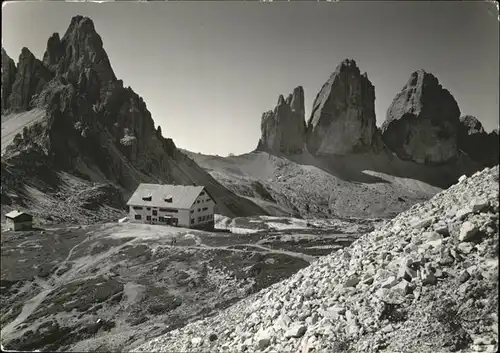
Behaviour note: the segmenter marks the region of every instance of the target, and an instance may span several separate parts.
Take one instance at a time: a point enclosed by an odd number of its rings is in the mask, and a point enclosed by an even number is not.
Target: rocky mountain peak
[[[460,117],[460,125],[465,128],[467,129],[467,134],[469,135],[479,133],[485,133],[484,129],[480,121],[475,117],[471,115],[465,115]]]
[[[51,170],[62,170],[95,182],[96,174],[89,174],[89,170],[98,171],[100,183],[102,179],[131,192],[142,182],[169,182],[205,185],[213,197],[217,199],[219,212],[231,215],[248,213],[257,214],[264,212],[260,207],[231,193],[193,162],[178,151],[172,140],[162,136],[161,129],[157,129],[143,99],[129,87],[124,87],[122,80],[117,80],[103,46],[103,42],[90,18],[75,15],[62,39],[56,32],[48,40],[43,64],[27,48],[23,48],[7,105],[21,111],[29,110],[32,105],[44,110],[44,123],[29,129],[6,149],[5,158],[29,159],[29,151],[37,151],[37,160]],[[2,93],[4,89],[3,81],[8,81],[3,68],[9,65],[8,57],[2,52]]]
[[[362,75],[355,61],[351,59],[345,59],[337,67],[335,71],[326,82],[317,95],[313,104],[311,117],[308,122],[307,145],[309,152],[316,154],[332,155],[337,154],[345,154],[365,150],[371,147],[373,138],[376,131],[376,124],[374,104],[375,97],[374,88],[366,74]]]
[[[444,89],[435,76],[422,69],[413,72],[401,92],[397,94],[388,110],[385,122],[382,127],[382,137],[385,143],[399,158],[423,164],[430,164],[443,163],[456,158],[458,151],[456,144],[456,136],[460,113],[457,102],[448,90]]]
[[[291,99],[289,104],[292,110],[293,111],[303,116],[305,116],[305,107],[304,90],[302,86],[299,86],[294,89],[292,94],[291,95]]]
[[[18,62],[18,67],[19,67],[27,62],[33,62],[36,60],[37,60],[33,53],[26,47],[22,47]]]
[[[14,81],[11,87],[11,91],[7,99],[6,107],[18,111],[30,110],[30,105],[33,95],[40,93],[44,85],[52,79],[51,73],[46,69],[41,61],[37,59],[29,49],[25,47],[23,47],[20,54]]]
[[[69,27],[61,40],[61,45],[58,45],[56,37],[49,41],[44,58],[61,58],[58,68],[58,73],[66,74],[70,80],[77,80],[79,74],[87,68],[93,69],[97,74],[102,83],[117,80],[112,68],[108,56],[103,47],[103,43],[100,35],[96,32],[94,24],[90,18],[81,16],[75,16],[72,19]]]
[[[43,63],[51,72],[56,72],[57,66],[60,60],[63,56],[65,50],[58,33],[53,33],[53,35],[48,39],[46,52],[44,54],[43,59]]]
[[[471,159],[484,165],[490,167],[498,165],[499,161],[499,138],[498,133],[494,131],[488,134],[484,129],[480,121],[476,117],[469,115],[461,116],[458,126],[457,135],[457,143],[458,149],[467,154]]]
[[[304,101],[304,95],[303,88],[300,86],[294,89],[292,93],[288,95],[286,101],[283,95],[279,95],[277,105],[274,110],[265,112],[262,116],[261,125],[261,131],[262,135],[257,148],[269,150],[280,153],[290,154],[294,154],[303,152],[305,146]]]
[[[9,108],[8,103],[8,98],[12,91],[12,87],[14,83],[17,71],[15,63],[13,59],[9,57],[4,48],[2,46],[1,51],[2,62],[1,87],[1,104],[2,110],[6,110]]]
[[[346,72],[351,71],[359,74],[360,72],[360,70],[355,60],[347,58],[348,59],[344,59],[337,67],[335,71],[335,72],[339,73],[340,72]]]
[[[278,99],[277,106],[281,106],[287,104],[285,101],[284,96],[281,94],[280,94]]]

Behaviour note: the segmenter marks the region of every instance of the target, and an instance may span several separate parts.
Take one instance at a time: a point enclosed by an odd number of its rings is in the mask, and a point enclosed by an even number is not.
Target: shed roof
[[[183,209],[189,209],[193,204],[200,193],[204,190],[204,186],[169,185],[167,184],[149,184],[141,183],[126,204],[128,205],[132,205],[158,207],[165,207]],[[148,197],[151,196],[151,201],[143,200],[143,197]],[[165,202],[167,198],[172,198],[172,202]]]
[[[5,217],[12,219],[16,219],[20,217],[21,216],[23,216],[27,218],[32,218],[32,215],[31,215],[27,213],[16,210],[15,210],[6,214]]]

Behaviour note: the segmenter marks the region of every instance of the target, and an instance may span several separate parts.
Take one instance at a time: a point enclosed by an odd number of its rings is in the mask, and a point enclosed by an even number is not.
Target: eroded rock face
[[[12,89],[8,99],[7,106],[14,110],[19,111],[29,110],[33,95],[40,93],[45,84],[51,80],[52,76],[50,72],[45,68],[40,60],[36,59],[34,55],[28,49],[24,47],[21,52],[17,69],[15,80],[12,85]]]
[[[62,43],[58,33],[54,33],[49,39],[47,43],[47,48],[43,58],[43,64],[51,71],[55,73],[57,70],[57,66],[60,60],[63,56],[65,52],[64,46]]]
[[[458,105],[451,93],[440,85],[438,79],[433,75],[421,69],[412,73],[411,77],[401,92],[397,94],[388,110],[386,120],[382,126],[382,138],[385,143],[399,158],[416,162],[422,164],[438,164],[450,161],[457,157],[458,152],[457,145],[457,131],[460,113]]]
[[[90,18],[81,16],[74,16],[69,27],[62,39],[60,46],[57,42],[57,39],[52,36],[48,43],[47,50],[44,56],[48,61],[56,58],[60,58],[58,69],[59,73],[65,73],[69,80],[76,80],[79,75],[84,69],[89,68],[94,70],[102,83],[117,80],[112,68],[108,56],[103,47],[103,43],[101,37],[95,30],[93,22]],[[64,54],[61,53],[63,48]]]
[[[286,100],[280,94],[277,105],[273,111],[265,112],[262,117],[261,126],[261,130],[262,136],[259,142],[258,149],[264,149],[287,154],[294,154],[303,153],[305,146],[305,123],[304,90],[300,85],[294,89],[293,93],[288,96]]]
[[[22,110],[27,110],[31,96],[38,95],[33,101],[37,108],[46,109],[46,126],[42,131],[28,130],[26,136],[19,136],[14,146],[6,151],[27,153],[31,150],[38,149],[52,169],[68,171],[86,179],[92,179],[89,170],[98,171],[100,180],[104,179],[129,191],[133,191],[140,182],[159,183],[194,184],[205,185],[218,204],[218,212],[229,216],[266,214],[262,209],[248,200],[238,197],[225,188],[191,160],[179,151],[171,139],[165,138],[157,129],[143,99],[129,87],[123,87],[123,81],[116,79],[103,46],[101,38],[96,32],[93,23],[89,18],[77,16],[72,19],[67,31],[60,42],[57,35],[53,35],[48,42],[44,60],[50,71],[27,50],[23,49],[17,76],[8,102]]]
[[[460,118],[460,123],[458,126],[458,148],[465,153],[472,159],[489,167],[499,164],[499,143],[498,130],[492,132],[488,134],[484,129],[480,121],[473,116],[466,115],[461,117]]]
[[[12,90],[13,85],[15,80],[17,70],[15,65],[14,60],[9,57],[4,49],[5,48],[1,48],[2,64],[1,87],[1,106],[3,111],[8,109],[8,98]]]
[[[308,122],[307,135],[307,147],[310,153],[324,155],[347,154],[351,152],[363,151],[371,147],[374,134],[376,130],[376,122],[374,104],[375,97],[374,88],[366,74],[361,73],[354,60],[346,60],[342,62],[321,89],[313,104],[311,117]]]

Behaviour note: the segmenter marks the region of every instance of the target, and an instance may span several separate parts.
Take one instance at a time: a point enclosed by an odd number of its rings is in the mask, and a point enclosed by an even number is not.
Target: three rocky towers
[[[347,155],[353,153],[376,152],[386,148],[401,159],[429,165],[442,164],[455,160],[460,153],[464,153],[475,162],[488,166],[498,165],[498,147],[499,139],[498,130],[486,134],[481,124],[475,117],[469,116],[460,117],[460,110],[456,101],[449,91],[443,88],[435,76],[423,70],[414,71],[401,92],[397,94],[387,112],[387,116],[381,128],[376,127],[375,104],[375,90],[366,73],[361,73],[354,60],[346,59],[338,65],[335,71],[325,83],[315,98],[309,120],[305,124],[304,91],[299,85],[286,99],[280,94],[275,110],[265,112],[262,117],[261,128],[261,137],[257,149],[271,151],[284,154],[299,154],[307,151],[314,155]]]

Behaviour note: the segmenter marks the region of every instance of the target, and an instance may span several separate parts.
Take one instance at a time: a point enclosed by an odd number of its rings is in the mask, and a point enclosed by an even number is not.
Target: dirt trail
[[[297,252],[278,249],[269,248],[260,242],[256,243],[234,244],[219,246],[211,246],[204,243],[204,236],[195,232],[188,233],[195,244],[184,246],[171,243],[172,238],[177,238],[181,244],[185,235],[177,229],[169,231],[173,234],[163,233],[164,229],[138,229],[131,232],[123,232],[122,227],[118,228],[114,224],[112,228],[104,227],[97,230],[88,231],[83,239],[69,250],[66,257],[62,260],[55,271],[62,270],[68,267],[67,271],[58,276],[54,275],[46,281],[35,276],[34,281],[42,291],[24,303],[20,313],[15,319],[2,328],[1,332],[2,338],[11,339],[20,335],[29,330],[33,330],[39,323],[20,329],[15,327],[24,323],[37,309],[52,292],[76,279],[81,279],[87,271],[95,267],[104,260],[109,258],[118,253],[124,248],[131,245],[147,244],[149,247],[152,238],[156,240],[155,245],[185,249],[216,250],[223,250],[241,253],[258,252],[268,254],[278,254],[290,256],[311,263],[316,257]],[[106,251],[93,255],[81,256],[75,259],[74,255],[77,250],[103,238],[122,238],[131,236],[133,238]],[[125,286],[126,301],[129,303],[137,300],[138,296],[142,295],[144,288],[136,283],[129,282]],[[250,250],[231,248],[236,245],[243,247],[247,246]],[[151,237],[150,231],[157,232]],[[103,268],[100,272],[107,270]],[[67,265],[71,263],[71,268]],[[93,272],[93,276],[98,275]]]
[[[20,314],[11,322],[1,329],[1,336],[4,337],[9,336],[15,328],[17,326],[24,322],[40,305],[47,296],[49,294],[59,286],[65,283],[65,280],[61,277],[55,279],[54,283],[50,284],[47,282],[35,276],[34,282],[44,290],[34,297],[26,301],[24,304]],[[89,240],[86,239],[71,248],[68,255],[58,267],[56,271],[60,269],[65,265],[72,255],[73,251],[82,244]]]
[[[21,334],[20,330],[16,332],[16,327],[24,322],[42,303],[47,296],[53,291],[75,279],[79,273],[86,270],[103,259],[113,255],[131,242],[138,240],[133,238],[132,240],[112,249],[102,254],[91,256],[91,259],[87,258],[80,262],[78,266],[73,267],[69,271],[58,277],[53,278],[51,283],[35,277],[34,282],[43,289],[40,293],[25,302],[20,314],[12,321],[2,328],[1,333],[2,339],[12,335],[12,333]],[[56,271],[62,268],[66,265],[72,255],[74,250],[81,245],[90,241],[90,237],[85,239],[71,248],[67,256],[58,267]]]
[[[261,245],[251,244],[236,244],[241,247],[246,246],[253,248],[258,248],[269,254],[281,254],[290,256],[295,257],[310,263],[316,259],[316,257],[296,252],[268,248]],[[235,245],[221,246],[211,246],[203,244],[198,245],[200,246],[180,246],[183,248],[192,249],[215,250],[225,250],[233,252],[249,252],[249,250],[230,248]]]
[[[310,263],[316,259],[316,257],[297,252],[288,251],[284,250],[272,249],[266,247],[258,244],[238,244],[238,246],[247,246],[257,248],[264,250],[269,253],[280,254],[282,254],[302,259],[303,260]]]
[[[15,329],[15,327],[24,322],[36,309],[42,303],[45,298],[53,289],[45,289],[30,300],[26,301],[24,305],[20,314],[11,322],[2,328],[1,333],[2,338],[10,335]]]

